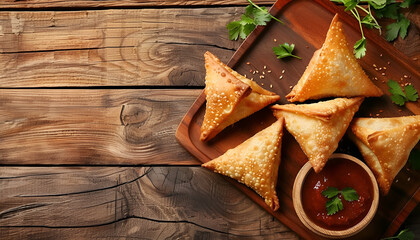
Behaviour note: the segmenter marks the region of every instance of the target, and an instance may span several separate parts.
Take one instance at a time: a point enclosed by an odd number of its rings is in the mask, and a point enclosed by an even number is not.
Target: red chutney
[[[315,224],[330,230],[343,230],[355,225],[365,217],[371,206],[373,198],[373,186],[369,176],[361,166],[349,160],[348,159],[330,159],[321,172],[316,174],[312,169],[308,174],[303,184],[302,195],[302,202],[303,208],[306,214]],[[356,190],[359,195],[359,199],[351,202],[345,201],[341,194],[338,195],[343,204],[343,209],[332,215],[327,215],[325,204],[330,200],[322,195],[322,191],[328,187],[335,187],[341,190],[346,187],[350,187]]]

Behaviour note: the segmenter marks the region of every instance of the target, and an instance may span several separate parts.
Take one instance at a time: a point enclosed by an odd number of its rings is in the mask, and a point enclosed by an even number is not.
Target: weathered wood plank
[[[178,144],[174,136],[177,126],[196,98],[202,90],[184,90],[134,89],[130,90],[116,89],[28,89],[24,90],[0,89],[0,164],[153,164],[196,164],[200,163]]]
[[[227,62],[241,42],[228,40],[227,23],[238,18],[244,11],[244,7],[219,7],[221,8],[159,9],[150,9],[130,10],[124,9],[85,11],[0,12],[0,87],[39,87],[72,86],[133,86],[137,85],[148,86],[152,85],[169,86],[203,86],[204,80],[203,53],[208,49],[220,57],[223,62]],[[392,44],[420,64],[419,6],[406,14],[412,21],[407,38],[403,40],[399,39]]]
[[[206,50],[214,52],[226,63],[241,42],[228,40],[226,24],[239,16],[243,11],[243,7],[225,7],[223,8],[164,9],[74,11],[68,12],[53,11],[41,12],[0,12],[0,87],[89,86],[112,86],[155,85],[204,86],[204,72],[203,55]]]
[[[165,0],[160,1],[152,0],[121,0],[117,1],[101,0],[72,0],[63,2],[59,0],[37,0],[25,1],[7,0],[3,0],[0,4],[0,9],[21,8],[26,8],[30,9],[35,8],[81,8],[104,7],[154,7],[161,6],[159,7],[178,6],[192,6],[196,5],[200,6],[205,5],[209,6],[232,5],[246,5],[249,3],[245,0],[234,0],[230,1],[222,0],[175,0],[177,1]],[[260,4],[271,5],[276,1],[270,0],[254,0],[253,2]]]
[[[11,167],[0,167],[0,230],[0,239],[47,239],[51,237],[58,239],[96,239],[100,238],[113,239],[220,239],[297,239],[296,235],[230,184],[221,176],[198,167],[88,167],[74,168],[53,167],[43,168]]]

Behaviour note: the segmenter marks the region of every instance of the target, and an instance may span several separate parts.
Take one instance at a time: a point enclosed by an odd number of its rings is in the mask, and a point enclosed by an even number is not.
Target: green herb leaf
[[[405,89],[405,94],[399,84],[395,81],[391,79],[386,83],[389,87],[389,91],[392,95],[391,96],[391,100],[396,104],[400,106],[402,106],[408,101],[416,101],[419,97],[417,90],[411,85],[409,85],[405,86],[404,91]]]
[[[395,239],[402,240],[413,240],[415,236],[413,232],[408,229],[404,229],[399,232],[398,235],[391,237],[383,238],[380,240],[391,240]]]
[[[406,94],[406,97],[408,101],[417,101],[417,100],[419,96],[417,91],[412,85],[408,85],[406,86],[405,86],[404,90]]]
[[[235,22],[230,22],[227,26],[228,31],[229,29],[229,39],[232,40],[237,40],[241,31],[241,27],[242,27],[240,22],[238,21],[233,21]]]
[[[245,8],[245,12],[244,15],[249,17],[252,18],[252,17],[255,7],[254,7],[250,4]]]
[[[399,34],[402,39],[404,39],[407,35],[407,31],[410,24],[410,22],[407,18],[402,15],[400,16],[402,16],[399,20],[398,22],[400,26],[400,30],[399,33],[401,34]]]
[[[364,38],[362,38],[355,43],[354,47],[353,52],[356,58],[359,59],[365,56],[366,52],[366,39]]]
[[[352,0],[342,0],[342,2],[346,8],[345,11],[353,10],[356,6],[358,3],[358,1]]]
[[[405,229],[401,231],[397,236],[399,240],[413,240],[415,236],[413,232],[412,233],[409,229]]]
[[[294,57],[300,59],[302,59],[301,58],[297,56],[292,54],[293,51],[295,46],[294,44],[289,45],[288,43],[284,43],[272,48],[273,51],[276,55],[278,59],[284,58],[287,57]]]
[[[376,23],[371,15],[366,15],[362,20],[362,25],[363,23],[366,27],[370,28],[374,28],[373,27],[377,29],[378,29],[382,28]]]
[[[332,215],[338,212],[338,211],[343,209],[343,204],[340,198],[337,197],[339,196],[335,196],[332,200],[328,201],[326,204],[327,215]]]
[[[392,4],[386,3],[388,4],[384,7],[380,9],[375,9],[375,16],[380,19],[381,18],[386,17],[384,18],[398,19],[399,13],[398,15],[399,8],[398,4]]]
[[[346,201],[355,201],[359,199],[359,195],[357,194],[356,190],[350,187],[346,187],[341,190],[341,193]]]
[[[255,8],[254,12],[253,10],[254,21],[256,25],[264,25],[271,20],[271,16],[268,12],[264,7],[262,7],[260,8],[264,11],[261,11]]]
[[[376,9],[381,9],[385,7],[387,2],[387,0],[374,0],[367,2],[373,7]]]
[[[400,25],[396,22],[394,23],[390,23],[392,24],[387,25],[386,30],[387,28],[386,35],[386,39],[387,41],[391,41],[395,40],[398,36],[398,34],[400,30]]]
[[[341,190],[341,191],[334,187],[327,187],[326,189],[322,191],[322,195],[327,198],[332,199],[325,204],[327,212],[328,215],[332,215],[343,209],[343,204],[341,200],[338,195],[340,192],[344,199],[345,200],[351,202],[359,199],[359,195],[357,193],[354,189],[350,187],[346,187]]]
[[[398,105],[401,106],[405,105],[405,101],[406,102],[404,97],[400,95],[391,95],[391,98],[392,102],[393,102]]]
[[[281,23],[284,23],[273,16],[269,13],[265,7],[260,7],[252,2],[251,0],[247,0],[250,4],[245,8],[245,13],[241,16],[241,20],[237,21],[233,21],[227,24],[227,28],[229,31],[229,40],[237,40],[238,38],[245,39],[257,26],[262,25],[266,25],[272,18]]]
[[[390,88],[389,91],[391,94],[396,95],[400,95],[404,97],[405,98],[406,96],[402,89],[398,83],[398,82],[395,81],[391,79],[389,79],[389,81],[387,83],[388,87]]]
[[[400,4],[400,7],[405,8],[407,8],[414,4],[416,1],[417,0],[406,0]]]
[[[407,34],[407,30],[410,24],[410,21],[401,14],[397,21],[388,25],[386,28],[387,30],[386,35],[386,39],[387,41],[391,41],[395,40],[398,36],[398,34],[403,39],[405,38]]]
[[[333,187],[330,187],[326,188],[323,192],[322,190],[322,195],[328,198],[330,198],[334,197],[339,194],[340,191],[337,188]]]
[[[245,16],[249,18],[252,22],[254,24],[258,26],[259,25],[264,25],[271,20],[271,16],[265,7],[263,7],[257,8],[252,5],[248,5],[245,9],[245,12],[243,16]]]
[[[240,38],[244,39],[255,29],[256,25],[254,24],[252,19],[244,15],[243,15],[240,21],[234,21],[227,24],[227,28],[229,31],[229,39],[232,40],[237,40],[240,36]]]
[[[416,149],[413,149],[410,154],[409,157],[408,161],[411,165],[414,170],[420,170],[420,151]]]

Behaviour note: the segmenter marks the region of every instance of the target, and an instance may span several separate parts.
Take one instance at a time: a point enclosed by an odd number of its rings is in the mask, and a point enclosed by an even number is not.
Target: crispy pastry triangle
[[[210,161],[202,165],[204,167],[226,176],[230,177],[246,185],[252,189],[265,199],[266,204],[275,211],[279,208],[279,202],[276,191],[278,172],[281,159],[281,146],[283,131],[283,119],[281,118],[265,129],[259,132],[241,144],[234,148],[229,150],[225,153],[217,158]]]
[[[320,172],[325,165],[328,159],[338,146],[338,143],[345,133],[355,113],[363,101],[361,96],[356,98],[338,98],[331,100],[310,104],[303,104],[297,105],[293,104],[281,105],[276,105],[272,106],[273,113],[278,118],[284,117],[286,129],[293,135],[308,158],[315,172]]]
[[[280,97],[274,93],[261,88],[259,85],[236,72],[221,62],[219,59],[209,52],[205,52],[206,82],[205,92],[207,101],[206,106],[206,110],[201,130],[200,140],[205,141],[211,139],[228,126],[252,114],[270,104],[280,99]]]
[[[293,102],[297,101],[302,102],[308,99],[318,99],[326,97],[349,97],[362,96],[367,97],[384,95],[379,88],[375,86],[364,72],[351,52],[348,47],[348,43],[344,34],[342,23],[338,21],[338,15],[336,15],[332,21],[322,48],[315,52],[307,68],[298,82],[286,97],[288,101]]]
[[[388,118],[355,118],[350,126],[349,136],[356,144],[363,156],[367,164],[373,172],[376,178],[383,195],[387,195],[389,191],[394,178],[407,162],[410,152],[418,142],[420,138],[420,115],[412,116]]]

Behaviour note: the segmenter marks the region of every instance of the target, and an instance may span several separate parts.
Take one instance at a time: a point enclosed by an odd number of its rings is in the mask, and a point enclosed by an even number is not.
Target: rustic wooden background
[[[245,0],[172,1],[132,0],[111,1],[81,0],[60,1],[56,0],[2,0],[0,6],[0,239],[90,239],[94,238],[121,239],[298,239],[297,235],[275,219],[220,177],[199,167],[199,162],[181,147],[174,138],[176,127],[204,86],[203,52],[209,50],[227,62],[242,41],[229,41],[225,24],[239,18],[247,4]],[[420,70],[420,4],[404,12],[412,22],[407,38],[391,44],[414,60]],[[420,237],[419,206],[403,225],[413,230]],[[255,0],[259,4],[269,6],[274,1]]]

